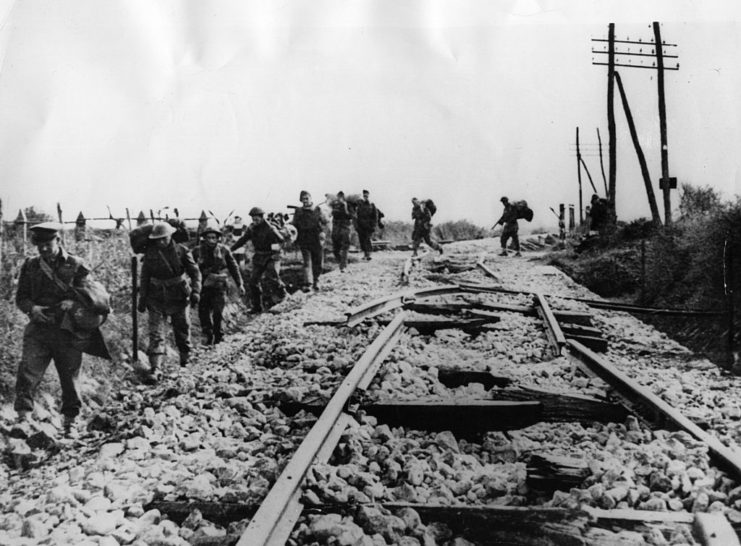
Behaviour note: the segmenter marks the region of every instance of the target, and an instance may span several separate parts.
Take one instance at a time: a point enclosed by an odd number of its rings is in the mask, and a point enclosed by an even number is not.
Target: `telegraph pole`
[[[658,102],[660,126],[661,150],[661,158],[662,176],[660,180],[660,187],[663,191],[664,210],[665,218],[665,226],[670,227],[672,223],[671,210],[671,189],[677,188],[677,182],[676,178],[670,178],[669,174],[665,99],[664,86],[664,56],[663,49],[664,45],[661,39],[660,26],[659,22],[653,22],[653,26],[655,42],[658,94]]]
[[[659,186],[663,190],[665,219],[665,226],[671,225],[671,213],[670,190],[677,187],[676,178],[669,177],[664,84],[664,70],[679,70],[678,62],[673,66],[665,66],[665,59],[678,59],[677,55],[666,54],[663,48],[676,47],[676,44],[666,44],[661,39],[659,22],[653,22],[654,41],[632,40],[615,40],[614,23],[609,24],[608,39],[592,39],[592,42],[608,42],[604,50],[596,50],[593,44],[592,53],[607,55],[607,62],[593,62],[594,65],[608,66],[608,109],[609,155],[610,164],[608,201],[610,201],[611,213],[614,214],[615,180],[615,125],[613,105],[615,72],[615,67],[652,69],[658,71],[659,119],[661,142],[662,175]],[[639,59],[634,64],[635,58],[649,57],[655,60],[650,65]],[[616,50],[616,44],[620,44],[621,50]],[[639,51],[633,51],[637,45]]]
[[[579,129],[577,126],[576,131],[576,146],[577,168],[578,177],[579,199],[579,222],[581,226],[584,220],[583,217],[583,204],[582,191],[581,168],[581,162],[582,162],[579,144]]]
[[[608,33],[608,78],[607,101],[608,133],[609,174],[608,193],[609,223],[614,226],[617,220],[616,207],[616,132],[614,113],[614,82],[615,60],[615,24],[610,22]]]

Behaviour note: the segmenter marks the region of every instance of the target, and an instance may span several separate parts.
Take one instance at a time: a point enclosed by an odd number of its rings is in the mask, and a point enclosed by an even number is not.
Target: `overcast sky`
[[[528,200],[536,215],[532,225],[551,223],[559,202],[578,204],[577,172],[573,145],[578,125],[584,147],[594,151],[599,127],[607,159],[606,66],[593,66],[592,38],[607,38],[608,23],[615,22],[617,39],[653,40],[652,21],[662,22],[662,39],[678,46],[666,52],[679,55],[680,70],[665,72],[670,174],[683,182],[716,187],[729,198],[738,192],[741,142],[740,13],[737,0],[707,2],[682,0],[626,2],[563,0],[480,1],[287,1],[26,0],[0,3],[0,191],[6,220],[14,218],[19,208],[32,205],[53,214],[59,201],[69,221],[81,210],[88,216],[105,216],[107,204],[116,216],[169,206],[190,217],[209,209],[223,219],[232,209],[243,215],[255,204],[274,211],[298,202],[299,190],[310,190],[318,203],[326,192],[356,193],[365,188],[390,219],[409,219],[410,197],[433,198],[439,206],[436,221],[466,219],[489,227],[501,212],[499,196]],[[620,69],[657,193],[661,168],[656,76],[652,69]],[[649,215],[644,186],[616,88],[618,216],[627,219]],[[605,194],[598,155],[587,154],[586,163],[601,194]],[[583,173],[584,203],[593,192]]]

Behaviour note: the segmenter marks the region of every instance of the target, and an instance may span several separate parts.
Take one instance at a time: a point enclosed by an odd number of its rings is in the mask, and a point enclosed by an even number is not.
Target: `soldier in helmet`
[[[251,304],[250,313],[258,313],[263,311],[261,280],[264,274],[274,286],[277,297],[282,300],[286,295],[285,286],[280,276],[281,249],[288,236],[278,225],[266,221],[263,209],[254,206],[249,212],[252,222],[245,230],[244,234],[229,249],[233,252],[251,240],[254,248],[254,253],[252,261],[252,269],[249,281]]]
[[[141,286],[138,307],[139,312],[149,311],[149,344],[148,353],[150,365],[150,378],[155,380],[165,353],[165,339],[164,328],[167,317],[170,317],[181,366],[187,365],[191,349],[189,304],[194,307],[199,303],[201,288],[201,274],[188,247],[171,240],[175,230],[168,222],[158,222],[153,226],[143,258],[141,273]]]
[[[501,256],[508,256],[507,243],[510,238],[512,239],[512,245],[516,251],[515,256],[521,256],[518,234],[518,230],[517,211],[514,206],[510,203],[508,197],[502,197],[500,200],[504,207],[504,211],[501,217],[493,227],[494,230],[498,224],[503,224],[503,228],[500,239],[502,249]]]
[[[347,268],[348,252],[350,244],[351,228],[354,218],[353,210],[349,208],[343,191],[339,191],[331,206],[332,210],[332,238],[333,252],[335,259],[338,263],[340,272],[344,272]]]
[[[64,433],[69,436],[76,435],[75,423],[82,406],[78,384],[83,352],[111,359],[97,327],[85,330],[68,321],[76,303],[77,294],[91,281],[89,276],[90,270],[82,259],[67,253],[61,245],[59,233],[62,225],[51,222],[45,222],[31,227],[31,242],[36,245],[39,255],[26,259],[21,268],[16,295],[16,305],[31,318],[24,331],[21,361],[17,370],[15,408],[20,422],[29,421],[34,405],[34,394],[52,358],[58,373],[62,392],[62,408]],[[93,350],[92,344],[97,342],[98,346]]]
[[[364,255],[364,260],[371,260],[372,246],[371,238],[379,222],[379,212],[374,203],[370,202],[369,197],[369,190],[365,189],[362,192],[362,198],[358,203],[355,224],[355,228],[358,235],[359,243]]]
[[[222,319],[227,297],[227,279],[229,273],[236,284],[241,297],[245,295],[245,290],[237,262],[228,247],[221,243],[222,231],[213,225],[207,225],[203,230],[201,235],[202,239],[198,247],[194,248],[193,255],[202,275],[202,290],[198,308],[201,327],[207,345],[219,343],[223,338]]]
[[[443,247],[438,242],[431,239],[431,233],[432,223],[431,225],[432,213],[428,209],[424,200],[412,197],[412,209],[411,216],[414,222],[413,228],[412,239],[413,257],[418,256],[418,248],[423,240],[433,249],[438,250],[439,254],[443,254]]]
[[[313,289],[318,290],[318,281],[323,269],[323,249],[325,237],[324,228],[329,223],[319,206],[313,208],[312,197],[308,191],[300,191],[301,208],[296,209],[292,222],[297,231],[296,243],[302,254],[304,278],[301,291],[307,292]]]

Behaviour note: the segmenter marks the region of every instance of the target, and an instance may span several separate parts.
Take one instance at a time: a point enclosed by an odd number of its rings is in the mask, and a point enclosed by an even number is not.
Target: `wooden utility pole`
[[[609,176],[607,200],[608,200],[608,223],[614,226],[617,220],[616,209],[616,129],[614,115],[614,83],[615,61],[615,24],[610,22],[608,33],[608,71],[607,104],[609,160]]]
[[[608,190],[607,179],[605,173],[604,167],[603,156],[602,143],[599,128],[596,128],[597,135],[599,151],[600,165],[603,182],[606,196],[608,194]]]
[[[660,26],[659,22],[653,22],[653,26],[655,42],[658,94],[658,101],[660,128],[661,148],[661,160],[662,176],[660,182],[660,187],[663,191],[664,210],[665,218],[665,226],[670,227],[672,223],[671,206],[671,189],[676,188],[677,184],[676,178],[670,178],[669,174],[668,159],[667,133],[665,100],[664,85],[664,62],[663,43],[661,39]]]
[[[621,97],[624,111],[640,166],[642,175],[644,182],[651,211],[653,223],[657,226],[661,226],[661,220],[656,200],[651,182],[647,164],[642,150],[625,91],[619,74],[616,70],[615,77]]]
[[[678,62],[675,66],[665,66],[664,59],[677,59],[677,55],[668,55],[662,50],[666,47],[675,47],[677,44],[666,44],[661,41],[659,22],[653,22],[654,41],[615,40],[614,23],[609,24],[608,39],[593,39],[592,42],[607,42],[607,47],[603,50],[592,49],[592,53],[608,55],[607,62],[592,62],[596,65],[603,65],[608,67],[608,116],[610,168],[608,195],[611,211],[614,215],[615,183],[615,161],[616,153],[614,112],[613,107],[615,71],[615,67],[638,68],[644,68],[658,71],[659,106],[659,116],[661,136],[661,142],[662,176],[660,182],[660,187],[664,193],[665,225],[669,226],[671,222],[670,190],[676,187],[677,183],[676,178],[669,177],[668,160],[668,153],[666,133],[666,117],[664,91],[664,70],[679,70]],[[650,65],[642,61],[645,56],[655,59]],[[639,57],[635,63],[632,59],[621,61],[625,57]],[[620,44],[621,50],[617,52],[615,44]],[[616,217],[612,217],[611,221],[615,221]],[[633,50],[638,46],[638,51]]]
[[[579,199],[579,221],[582,226],[584,220],[583,217],[583,199],[582,190],[581,169],[581,165],[582,161],[581,156],[579,142],[579,127],[576,128],[576,146],[577,168],[578,179]]]

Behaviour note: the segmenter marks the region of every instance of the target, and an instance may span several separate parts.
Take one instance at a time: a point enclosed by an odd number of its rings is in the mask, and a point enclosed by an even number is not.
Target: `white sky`
[[[408,219],[411,197],[432,197],[438,205],[437,222],[464,218],[489,227],[501,212],[500,195],[529,201],[536,215],[532,225],[551,224],[559,202],[578,203],[575,156],[572,149],[578,125],[583,144],[596,144],[599,127],[607,160],[606,68],[592,65],[591,38],[606,38],[608,22],[616,23],[616,38],[653,40],[652,21],[662,21],[662,37],[680,57],[680,71],[665,72],[670,172],[681,182],[718,187],[729,199],[738,191],[741,142],[740,5],[737,1],[590,1],[576,0],[460,1],[383,1],[331,0],[283,1],[26,0],[0,3],[0,189],[5,219],[13,219],[20,207],[32,206],[53,214],[59,201],[69,221],[81,210],[88,216],[107,216],[106,204],[116,216],[170,206],[191,217],[209,209],[222,219],[233,209],[244,216],[254,204],[273,211],[297,203],[300,189],[312,191],[316,203],[325,192],[357,193],[365,187],[389,219]],[[621,69],[661,210],[659,129],[655,72],[643,69]],[[625,219],[649,215],[645,191],[616,88],[618,214]],[[585,158],[600,193],[604,193],[598,156]],[[585,204],[593,191],[583,173]]]

